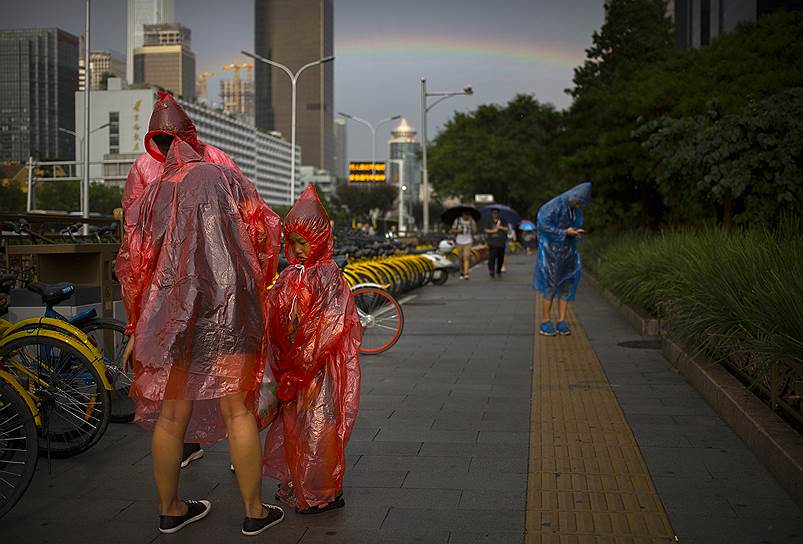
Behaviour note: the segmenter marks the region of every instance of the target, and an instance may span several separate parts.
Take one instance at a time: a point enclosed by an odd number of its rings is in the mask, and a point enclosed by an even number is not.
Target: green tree
[[[429,148],[429,175],[435,191],[442,197],[458,197],[467,201],[478,193],[489,193],[494,195],[496,201],[505,203],[525,214],[550,190],[550,171],[552,167],[548,150],[549,143],[559,130],[561,116],[550,104],[541,104],[532,95],[517,95],[506,106],[484,105],[469,113],[458,113],[451,119]]]
[[[702,199],[720,206],[723,225],[729,229],[734,223],[764,224],[777,221],[784,212],[803,213],[803,123],[803,88],[795,88],[748,105],[736,113],[720,115],[716,101],[710,101],[708,112],[698,116],[676,119],[664,118],[646,127],[652,134],[644,145],[658,157],[659,181],[668,198],[679,189],[691,193],[684,200]]]
[[[672,22],[667,15],[667,0],[613,0],[605,4],[605,21],[600,31],[592,33],[592,46],[586,50],[587,58],[583,65],[575,68],[573,82],[575,86],[569,92],[576,98],[582,96],[596,88],[612,84],[615,80],[626,77],[646,64],[658,62],[665,58],[667,51],[672,46],[673,27]]]
[[[664,0],[612,0],[606,6],[606,19],[600,31],[594,33],[592,47],[587,50],[588,57],[583,65],[575,70],[574,88],[569,91],[574,100],[567,117],[567,128],[557,145],[564,153],[560,173],[561,178],[575,182],[588,179],[594,183],[593,197],[588,216],[590,225],[649,226],[660,218],[656,204],[657,192],[643,166],[647,159],[640,141],[632,136],[643,115],[651,115],[637,99],[633,85],[641,68],[663,61],[671,55],[673,48],[673,33],[671,20],[667,17],[667,6]]]

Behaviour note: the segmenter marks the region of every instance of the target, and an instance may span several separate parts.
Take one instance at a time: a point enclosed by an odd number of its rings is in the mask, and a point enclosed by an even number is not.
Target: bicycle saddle
[[[26,285],[29,290],[40,295],[44,304],[57,304],[66,300],[72,296],[75,291],[75,287],[72,283],[64,282],[53,284],[49,284],[37,282]]]

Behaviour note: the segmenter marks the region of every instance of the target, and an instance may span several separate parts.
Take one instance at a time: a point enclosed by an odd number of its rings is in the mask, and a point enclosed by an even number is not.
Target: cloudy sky
[[[420,80],[426,77],[430,91],[454,91],[470,83],[476,91],[472,97],[453,97],[433,109],[428,117],[431,137],[457,111],[466,111],[486,103],[504,104],[518,93],[534,94],[538,99],[564,109],[570,102],[563,90],[571,85],[572,69],[583,61],[585,49],[591,45],[591,35],[603,22],[603,0],[499,0],[488,2],[465,0],[334,0],[335,26],[335,109],[375,122],[400,113],[416,128],[420,129]],[[209,92],[217,92],[225,63],[244,62],[240,50],[253,50],[253,0],[176,0],[176,20],[192,29],[192,44],[197,60],[197,73],[212,71],[219,75],[208,82]],[[81,0],[28,0],[24,2],[1,0],[3,17],[0,28],[58,27],[78,35],[83,29],[85,3]],[[92,48],[126,51],[126,0],[95,0],[92,4]],[[368,128],[352,122],[349,126],[349,159],[369,159],[371,146]],[[383,159],[390,126],[385,125],[377,136],[377,159]]]

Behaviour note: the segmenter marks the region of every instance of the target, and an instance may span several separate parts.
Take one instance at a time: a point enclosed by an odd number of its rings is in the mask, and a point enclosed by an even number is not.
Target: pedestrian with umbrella
[[[461,260],[461,279],[469,280],[469,274],[471,250],[474,242],[474,237],[477,233],[477,222],[480,218],[480,213],[477,209],[470,206],[461,205],[445,210],[441,217],[445,224],[451,224],[450,233],[456,234],[456,244],[459,249]]]
[[[529,220],[525,220],[520,223],[519,228],[522,232],[522,241],[528,256],[532,254],[536,248],[536,225]]]
[[[581,261],[576,242],[586,233],[582,228],[584,216],[580,208],[590,203],[592,183],[585,182],[552,199],[541,207],[537,215],[538,249],[533,283],[533,287],[543,295],[543,318],[538,333],[546,336],[567,335],[572,333],[565,320],[569,302],[575,299],[576,290],[580,279]],[[559,300],[559,319],[554,327],[551,320],[551,311],[555,297]]]

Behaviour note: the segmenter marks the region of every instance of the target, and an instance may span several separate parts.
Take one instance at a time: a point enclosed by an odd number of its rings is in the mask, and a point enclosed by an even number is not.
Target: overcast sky
[[[475,92],[473,96],[452,98],[434,108],[429,115],[430,139],[455,111],[468,111],[483,103],[503,104],[519,93],[534,94],[538,99],[564,109],[570,102],[563,90],[571,85],[572,69],[583,61],[593,31],[599,29],[603,20],[603,0],[497,0],[492,2],[464,0],[334,0],[335,26],[335,109],[375,122],[397,114],[404,115],[415,128],[420,130],[420,79],[426,77],[430,91],[454,91],[471,83]],[[196,72],[211,71],[218,75],[207,83],[210,94],[218,92],[224,64],[245,61],[240,50],[253,50],[253,0],[176,0],[176,19],[192,30],[192,49],[196,52]],[[1,28],[59,27],[77,35],[83,30],[85,3],[81,0],[0,0]],[[112,49],[126,53],[126,0],[95,0],[92,4],[92,49]],[[349,123],[349,160],[370,159],[370,133],[364,125]],[[384,158],[390,126],[386,125],[377,133],[377,159]]]

